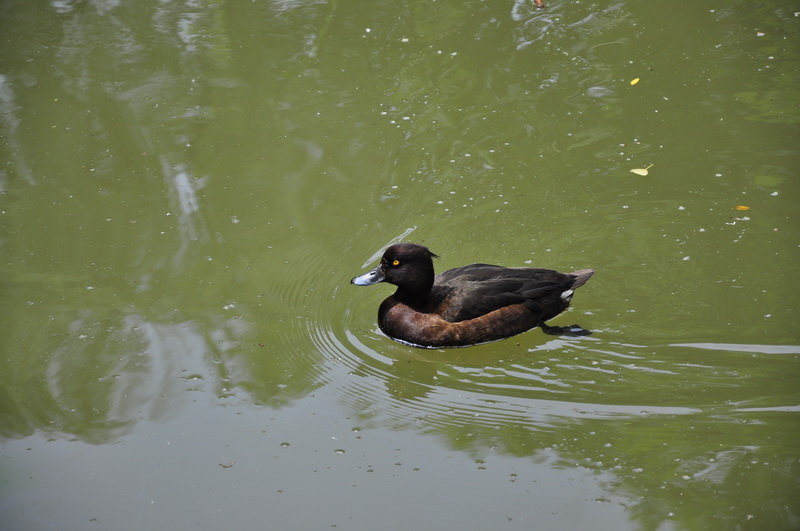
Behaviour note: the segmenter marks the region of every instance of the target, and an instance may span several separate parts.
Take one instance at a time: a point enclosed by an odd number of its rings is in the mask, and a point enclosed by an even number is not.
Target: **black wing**
[[[559,304],[560,295],[574,283],[576,277],[551,270],[526,268],[512,268],[483,264],[474,264],[444,272],[436,278],[436,286],[446,291],[447,295],[442,302],[441,313],[446,320],[454,322],[475,318],[503,307],[518,304],[524,304],[533,310],[540,308],[542,304],[551,299]]]

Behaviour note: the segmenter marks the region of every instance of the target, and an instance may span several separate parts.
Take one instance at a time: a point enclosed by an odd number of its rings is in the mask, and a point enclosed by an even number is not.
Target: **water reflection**
[[[31,169],[24,156],[26,150],[20,141],[19,130],[21,120],[18,114],[19,106],[15,103],[16,98],[13,87],[6,75],[0,74],[0,124],[2,128],[3,136],[9,144],[9,150],[12,154],[16,171],[29,184],[33,186],[36,182]],[[4,193],[7,191],[6,172],[2,171],[0,175],[0,192]]]
[[[197,193],[198,189],[202,187],[202,181],[190,177],[182,163],[173,168],[162,160],[162,165],[166,181],[166,187],[169,191],[170,199],[178,213],[178,224],[180,240],[180,246],[173,257],[174,264],[180,267],[183,257],[192,243],[206,237]],[[170,215],[171,211],[165,214]]]

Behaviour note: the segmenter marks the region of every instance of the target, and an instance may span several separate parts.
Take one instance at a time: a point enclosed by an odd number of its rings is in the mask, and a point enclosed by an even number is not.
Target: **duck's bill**
[[[380,267],[379,267],[371,271],[360,276],[353,278],[351,281],[352,284],[360,286],[366,286],[378,283],[383,281],[384,277],[380,271]]]

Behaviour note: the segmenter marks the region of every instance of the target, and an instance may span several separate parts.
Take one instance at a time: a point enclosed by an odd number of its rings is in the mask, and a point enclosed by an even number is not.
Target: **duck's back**
[[[510,268],[487,264],[473,264],[446,271],[435,277],[431,300],[436,306],[435,310],[445,321],[456,322],[477,318],[501,308],[518,304],[522,304],[537,314],[544,320],[563,311],[570,301],[562,295],[576,285],[576,276],[546,269],[526,268]]]

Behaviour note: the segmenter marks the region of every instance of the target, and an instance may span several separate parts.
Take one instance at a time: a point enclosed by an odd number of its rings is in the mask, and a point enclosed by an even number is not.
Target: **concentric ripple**
[[[357,264],[353,271],[315,259],[319,251],[296,249],[286,262],[291,269],[290,279],[282,278],[266,296],[280,302],[267,317],[283,319],[269,342],[270,373],[277,371],[296,395],[318,388],[350,410],[362,425],[411,426],[425,432],[480,432],[492,440],[491,433],[508,429],[538,432],[581,419],[640,419],[653,416],[714,415],[733,419],[743,408],[774,407],[774,403],[763,404],[757,396],[742,396],[739,365],[756,351],[767,357],[766,351],[743,346],[714,350],[701,343],[688,345],[659,341],[650,345],[620,341],[625,332],[599,328],[592,314],[562,318],[584,322],[595,330],[594,336],[579,338],[551,337],[534,330],[503,341],[468,348],[433,350],[411,348],[388,339],[376,326],[378,303],[392,291],[390,286],[380,285],[369,288],[351,287],[349,279],[362,271]]]
[[[390,291],[387,285],[362,290],[351,286],[343,282],[330,288],[326,297],[313,291],[315,311],[313,318],[302,321],[303,330],[321,358],[324,369],[319,376],[343,404],[365,419],[382,418],[394,425],[416,424],[423,430],[460,426],[481,426],[495,430],[507,425],[544,427],[553,423],[553,418],[582,417],[600,418],[648,414],[688,414],[698,411],[679,402],[661,404],[642,397],[633,399],[622,391],[626,381],[652,379],[654,386],[671,372],[660,361],[649,358],[645,349],[631,345],[611,344],[595,338],[573,339],[552,338],[533,331],[501,342],[462,349],[422,350],[396,343],[381,333],[375,323],[377,305]]]

